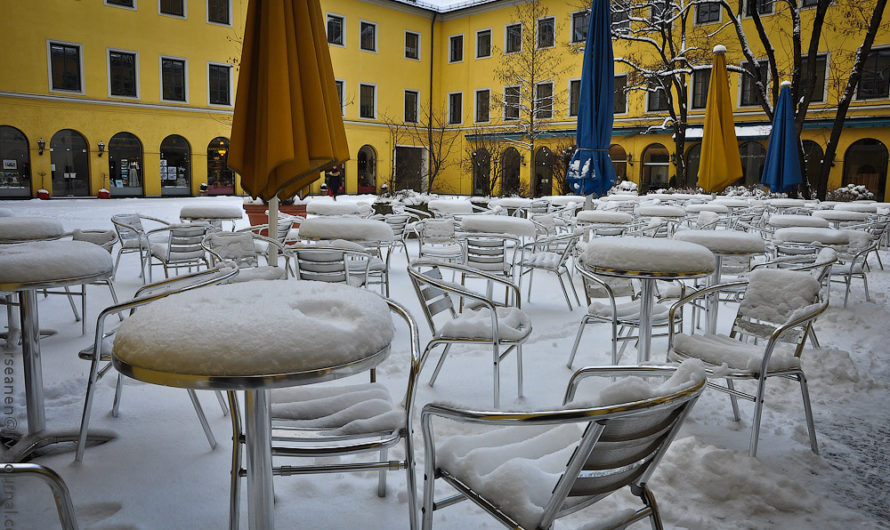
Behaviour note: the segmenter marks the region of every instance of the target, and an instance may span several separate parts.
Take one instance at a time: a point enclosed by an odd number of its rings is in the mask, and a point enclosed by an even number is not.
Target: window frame
[[[359,103],[359,109],[358,118],[365,120],[376,120],[377,116],[378,100],[377,102],[378,94],[377,85],[373,83],[366,83],[360,82],[359,85],[358,95]],[[362,115],[362,87],[365,86],[373,88],[373,101],[372,106],[373,116],[370,117]]]
[[[580,44],[586,42],[587,34],[586,36],[589,26],[589,22],[590,10],[580,10],[570,13],[570,31],[569,40],[570,44]],[[584,25],[584,37],[579,40],[575,40],[575,17],[579,15],[584,15],[588,22]]]
[[[46,39],[48,83],[48,87],[50,92],[69,94],[85,94],[84,59],[83,44],[73,42],[54,39]],[[80,90],[75,90],[60,88],[54,88],[53,83],[52,46],[54,44],[77,47],[78,51],[79,73],[79,79]]]
[[[521,22],[516,23],[509,23],[505,25],[504,40],[504,55],[513,54],[522,52],[523,44],[523,27]],[[509,31],[511,27],[519,27],[519,48],[516,50],[509,50]]]
[[[474,110],[473,115],[474,119],[474,123],[491,123],[491,88],[483,88],[474,90]],[[487,93],[488,104],[487,109],[487,116],[485,120],[479,120],[479,95],[484,92]]]
[[[629,114],[629,108],[626,89],[621,91],[624,93],[624,111],[619,113],[614,112],[614,102],[613,105],[613,115],[625,116]],[[627,86],[627,81],[629,78],[629,74],[625,72],[620,73],[613,74],[613,86],[615,86],[614,82],[614,78],[620,77],[624,78],[624,88],[628,87]]]
[[[623,20],[618,21],[617,25],[612,13],[610,9],[610,28],[612,31],[613,35],[617,33],[615,30],[616,28],[624,32],[627,32],[631,30],[631,21],[633,6],[630,0],[616,0],[615,3],[624,5],[626,16]]]
[[[161,102],[181,104],[189,104],[189,76],[188,59],[184,57],[171,56],[167,55],[160,55],[158,64],[159,68],[159,98]],[[184,94],[185,98],[184,101],[167,99],[164,98],[164,87],[163,64],[164,59],[178,61],[183,63],[183,72]],[[209,68],[208,70],[208,89],[209,87]]]
[[[107,87],[107,94],[109,98],[121,98],[131,100],[139,100],[141,95],[139,71],[140,59],[138,51],[108,47],[106,50]],[[112,85],[111,72],[111,52],[130,54],[134,56],[134,70],[135,90],[136,94],[133,96],[112,94],[111,89]]]
[[[346,87],[346,81],[342,79],[335,78],[335,87],[337,87],[338,92],[338,96],[341,109],[341,116],[345,116]]]
[[[449,35],[448,40],[448,64],[453,64],[460,63],[464,61],[465,51],[464,41],[465,41],[463,32],[458,34]],[[454,43],[456,39],[460,39],[461,50],[461,54],[460,59],[456,60],[454,58]]]
[[[232,0],[225,0],[227,4],[228,23],[224,23],[210,20],[210,0],[205,0],[205,19],[206,23],[213,25],[225,27],[233,27],[233,9]]]
[[[695,11],[693,21],[693,26],[703,26],[713,24],[720,24],[722,21],[722,16],[723,10],[718,2],[706,2],[695,6]],[[710,6],[717,6],[717,20],[713,21],[699,22],[699,14],[700,8],[705,5]]]
[[[519,121],[521,117],[521,99],[522,95],[521,90],[521,85],[507,85],[502,87],[503,100],[503,112],[502,121]],[[517,89],[517,103],[515,107],[516,113],[516,117],[507,117],[507,109],[512,108],[507,102],[507,89]]]
[[[359,50],[372,53],[378,53],[378,24],[367,20],[359,20]],[[363,40],[362,35],[365,25],[372,26],[374,30],[373,33],[373,49],[368,49],[363,46]]]
[[[234,105],[233,69],[233,64],[211,61],[207,61],[207,66],[206,70],[207,76],[207,104],[212,107],[227,108],[232,108]],[[228,90],[229,102],[228,104],[216,103],[211,103],[211,75],[210,77],[211,66],[223,67],[227,69],[228,73]]]
[[[665,101],[666,105],[664,109],[655,109],[651,108],[651,103],[653,92],[648,90],[649,84],[647,81],[646,100],[646,107],[645,105],[646,112],[669,112],[670,105],[670,101]]]
[[[544,16],[536,20],[536,40],[535,44],[537,49],[551,49],[555,47],[557,38],[556,37],[556,27],[555,16]],[[551,43],[546,46],[541,46],[541,24],[548,21],[552,25],[552,30]]]
[[[407,89],[403,89],[403,122],[406,123],[416,124],[419,123],[419,105],[420,99],[419,97],[420,91],[415,89],[409,89],[405,88]],[[407,96],[409,92],[414,94],[415,98],[414,110],[415,116],[415,121],[410,121],[407,119],[408,117],[405,112],[407,109]]]
[[[463,91],[457,91],[455,92],[450,92],[446,95],[448,96],[447,103],[447,125],[461,125],[463,122]],[[460,100],[460,107],[458,116],[460,121],[453,121],[454,116],[453,99],[454,96],[459,96]]]
[[[759,108],[762,106],[757,102],[745,104],[743,100],[744,94],[744,86],[746,80],[752,83],[755,81],[744,73],[739,73],[738,93],[737,104],[738,108],[745,109]],[[764,82],[768,85],[770,81],[769,67],[765,59],[758,59],[758,62],[765,71],[766,77]],[[743,60],[740,66],[743,70],[748,63],[748,61],[744,61]]]
[[[332,12],[325,12],[325,24],[326,40],[329,46],[346,47],[347,36],[346,27],[347,16]],[[341,27],[341,43],[334,43],[329,40],[328,31],[328,22],[331,17],[340,19]]]
[[[581,78],[571,78],[568,80],[567,95],[568,93],[567,116],[569,118],[575,118],[578,116],[579,112],[572,113],[572,105],[575,101],[574,100],[572,87],[575,82],[578,86],[577,103],[578,110],[580,110],[580,100]]]
[[[534,88],[535,92],[534,96],[535,100],[535,120],[552,120],[554,116],[555,95],[554,84],[551,80],[542,82],[536,83]],[[542,109],[538,101],[540,99],[538,92],[540,87],[546,86],[549,85],[551,93],[549,97],[550,98],[549,113],[547,116],[541,116]]]
[[[126,6],[113,3],[109,3],[109,0],[104,0],[103,3],[104,5],[114,7],[125,9],[134,10],[134,11],[138,9],[138,0],[132,0],[133,4],[133,6]]]
[[[859,88],[862,83],[861,79],[858,87],[857,85],[857,89],[853,95],[853,101],[870,101],[868,102],[884,99],[890,99],[890,90],[888,90],[888,94],[877,97],[871,97],[863,98],[859,97]],[[885,51],[890,51],[890,46],[884,45],[883,46],[871,47],[870,53],[874,52]],[[828,66],[826,63],[826,70]],[[866,61],[868,59],[866,56]]]
[[[759,2],[759,0],[745,0],[744,6],[744,10],[742,14],[742,19],[749,19],[753,18],[753,15],[749,14],[749,9],[748,7],[751,2]],[[774,15],[776,12],[776,0],[771,0],[771,10],[767,12],[761,13],[758,11],[759,16],[761,17]]]
[[[810,103],[825,104],[827,100],[829,80],[830,52],[817,52],[817,63],[820,58],[824,57],[825,62],[823,74],[823,89],[819,100],[811,99]],[[807,54],[802,54],[801,61],[801,66],[806,59]],[[816,93],[814,90],[813,96],[815,99]],[[855,99],[856,93],[854,93],[854,101]],[[858,93],[858,86],[856,91]]]
[[[180,0],[182,7],[183,14],[179,15],[170,13],[166,13],[162,11],[162,4],[163,0],[158,0],[158,15],[163,16],[171,17],[175,19],[179,19],[184,20],[188,18],[188,4],[187,0]]]
[[[422,40],[421,33],[409,30],[404,30],[405,44],[405,53],[404,58],[412,60],[421,61]],[[417,42],[416,48],[417,52],[417,57],[412,57],[408,56],[407,51],[408,50],[407,43],[407,39],[409,34],[416,36]]]
[[[475,33],[475,59],[483,59],[492,57],[493,45],[492,47],[493,39],[492,41],[493,33],[492,28],[489,27],[478,30]],[[486,32],[488,33],[488,54],[483,56],[484,55],[479,55],[479,35]]]
[[[692,111],[701,111],[705,110],[707,102],[707,93],[710,82],[710,75],[712,72],[712,66],[701,66],[699,67],[694,67],[691,75],[692,77],[690,84],[688,109]],[[700,71],[709,71],[708,86],[705,90],[705,102],[703,106],[699,107],[695,107],[695,99],[696,93],[695,89],[696,85],[696,73]]]

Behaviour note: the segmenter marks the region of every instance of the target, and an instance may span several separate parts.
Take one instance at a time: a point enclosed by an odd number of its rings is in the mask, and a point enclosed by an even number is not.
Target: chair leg
[[[815,430],[812,409],[808,391],[808,387],[805,375],[802,372],[797,375],[797,379],[800,385],[801,389],[803,403],[809,438],[811,446],[811,450],[818,455],[819,453]]]
[[[211,449],[215,449],[217,443],[201,406],[193,389],[187,389],[191,401],[211,448]]]
[[[492,344],[493,356],[493,405],[495,409],[499,408],[499,384],[500,380],[499,373],[499,369],[500,365],[499,360],[499,349],[497,343]]]
[[[416,478],[412,432],[409,432],[404,436],[405,450],[406,483],[407,489],[409,516],[409,530],[417,530],[417,505]]]
[[[223,396],[222,392],[217,390],[215,393],[216,396],[221,408],[223,416],[228,416],[229,410],[226,404],[226,400]]]
[[[240,412],[235,391],[226,391],[231,412],[232,428],[232,455],[230,485],[230,503],[229,526],[229,530],[237,530],[239,526],[240,512],[240,481],[241,459],[242,455],[241,448],[241,431]]]
[[[570,270],[565,271],[567,278],[568,283],[572,290],[575,299],[577,304],[581,307],[581,302],[574,284],[572,276]]]
[[[862,277],[865,294],[866,301],[872,301],[870,297],[868,285],[867,277],[865,273],[862,273],[861,277]]]
[[[93,397],[98,376],[99,353],[97,351],[91,363],[90,371],[88,376],[86,393],[82,415],[82,419],[79,433],[77,447],[75,455],[75,462],[82,462],[83,457],[86,446],[88,427],[90,419]]]
[[[562,291],[566,302],[569,308],[569,311],[572,311],[573,308],[570,301],[565,285],[561,276],[557,271],[557,277],[561,286]]]
[[[435,480],[436,478],[431,466],[425,464],[424,481],[424,488],[422,508],[422,530],[431,530],[433,525],[434,499]]]
[[[114,397],[113,401],[112,414],[113,417],[118,417],[123,385],[123,378],[122,374],[118,373],[117,378]]]
[[[449,351],[452,344],[446,344],[434,371],[429,381],[429,386],[433,386],[438,376],[442,366]]]
[[[534,269],[533,268],[529,270],[528,279],[529,277],[529,282],[527,296],[527,302],[531,302],[531,295],[533,280]]]
[[[73,312],[75,317],[75,321],[82,321],[82,319],[73,300],[72,294],[71,293],[69,287],[64,287],[65,292],[71,308]]]
[[[583,319],[579,327],[567,365],[570,370],[572,367],[573,361],[576,355],[584,329],[587,324],[587,319]]]
[[[738,405],[738,398],[732,394],[728,394],[731,401],[731,406],[733,414],[734,421],[740,421],[740,413]],[[731,390],[735,390],[733,380],[729,378],[726,379],[727,388]]]
[[[758,382],[758,388],[755,397],[755,405],[754,416],[752,422],[752,426],[751,437],[749,447],[749,456],[756,457],[756,454],[758,446],[760,426],[764,400],[766,376],[762,374]]]
[[[378,471],[378,478],[377,497],[386,497],[386,481],[387,469],[382,469]],[[388,452],[387,448],[380,449],[380,461],[384,462],[388,460]]]
[[[81,284],[81,310],[82,320],[81,318],[82,335],[86,335],[87,317],[87,313],[86,309],[87,301],[87,292],[86,290],[87,284]]]
[[[646,506],[650,509],[650,522],[653,530],[663,530],[663,524],[660,517],[660,513],[654,496],[645,483],[639,486],[639,493],[637,493],[643,501]]]
[[[523,376],[522,345],[520,344],[516,346],[517,365],[518,389],[518,397],[524,397],[523,388]]]
[[[813,345],[816,349],[821,349],[821,346],[819,341],[816,335],[815,330],[813,326],[809,326],[808,335]]]
[[[845,279],[845,286],[846,284],[845,292],[844,305],[845,309],[847,307],[851,286],[851,279],[848,275]]]
[[[119,263],[123,251],[123,247],[118,251],[113,268],[112,276],[112,280],[117,278],[116,277],[116,273],[118,269]]]

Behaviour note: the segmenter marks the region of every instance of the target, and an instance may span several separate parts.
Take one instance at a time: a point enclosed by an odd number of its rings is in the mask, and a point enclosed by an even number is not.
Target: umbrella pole
[[[270,199],[268,211],[268,234],[270,238],[277,240],[277,231],[279,204],[279,199],[277,195]],[[277,247],[269,243],[268,248],[267,261],[269,265],[278,267],[278,260]]]
[[[593,196],[594,195],[590,194],[585,196],[585,199],[583,209],[586,210],[593,210]]]

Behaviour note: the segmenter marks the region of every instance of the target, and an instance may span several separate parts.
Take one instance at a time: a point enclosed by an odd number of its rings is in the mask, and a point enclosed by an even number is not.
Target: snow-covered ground
[[[810,453],[799,390],[791,381],[770,380],[758,459],[747,457],[751,404],[742,403],[742,423],[732,422],[728,397],[706,390],[650,483],[668,528],[728,528],[835,529],[890,528],[890,464],[886,454],[890,430],[890,366],[887,355],[890,338],[890,274],[875,267],[868,276],[874,303],[865,302],[861,282],[855,282],[849,308],[843,309],[841,288],[835,286],[829,311],[816,323],[822,350],[807,349],[802,357],[809,382],[821,455]],[[126,380],[119,418],[110,417],[114,373],[99,382],[91,427],[116,432],[116,440],[87,450],[83,464],[73,464],[73,451],[44,454],[34,460],[58,471],[71,490],[81,529],[223,528],[227,526],[231,427],[210,392],[198,392],[220,445],[210,451],[185,391]],[[376,497],[376,473],[336,474],[275,478],[277,527],[407,529],[404,472],[389,473],[388,496]],[[525,348],[525,399],[515,399],[515,364],[510,357],[503,363],[501,399],[504,408],[547,407],[560,401],[571,372],[565,365],[583,309],[567,310],[555,277],[538,273],[532,298],[522,300],[535,328]],[[48,428],[76,428],[79,424],[89,364],[75,355],[93,339],[82,334],[64,297],[51,296],[39,302],[41,327],[59,331],[41,342]],[[67,229],[109,228],[112,213],[135,212],[176,221],[182,205],[240,205],[240,198],[0,201],[17,215],[42,215],[58,218]],[[490,352],[455,348],[433,388],[426,385],[431,367],[422,373],[416,411],[430,401],[448,401],[485,409],[492,404]],[[54,528],[57,524],[50,493],[32,484],[4,481],[0,520],[17,528]],[[436,528],[499,528],[498,523],[466,501],[435,513]],[[412,310],[422,330],[422,345],[430,337],[406,271],[406,255],[397,250],[391,265],[392,296]],[[556,528],[580,528],[615,510],[638,506],[635,498],[623,491],[587,509],[557,521]],[[609,343],[606,325],[587,329],[574,366],[609,363]],[[14,401],[15,412],[4,424],[26,426],[24,387],[20,354],[3,355],[15,370],[3,393]],[[392,354],[379,375],[401,394],[407,369],[406,332],[399,327]],[[140,284],[136,256],[124,256],[115,286],[121,298],[131,295]],[[104,287],[89,287],[88,320],[111,301]],[[419,486],[422,482],[423,446],[419,429],[415,432]],[[667,340],[655,338],[652,358],[662,360]],[[439,435],[459,432],[458,426],[441,424]],[[721,325],[729,324],[730,311],[721,311]],[[218,312],[237,313],[239,307],[219,307]],[[246,505],[243,497],[242,526],[246,527]],[[890,265],[890,253],[883,252],[884,262]]]

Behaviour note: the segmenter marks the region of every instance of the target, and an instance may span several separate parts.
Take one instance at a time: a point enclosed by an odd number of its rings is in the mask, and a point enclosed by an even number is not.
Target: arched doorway
[[[616,180],[627,180],[627,155],[625,150],[620,144],[612,144],[609,149],[609,155],[613,165],[614,170],[616,174]]]
[[[806,178],[811,186],[815,186],[820,181],[821,175],[821,165],[824,153],[820,145],[814,141],[808,140],[803,140],[803,154],[804,156],[803,163],[806,173]]]
[[[50,142],[50,156],[53,192],[54,196],[90,196],[90,175],[89,152],[87,141],[82,134],[71,129],[63,129],[54,134]]]
[[[110,139],[108,147],[109,174],[111,185],[110,191],[113,196],[144,196],[144,177],[143,148],[140,140],[133,134],[126,132],[121,132],[116,134]]]
[[[853,184],[866,186],[868,190],[875,194],[875,199],[880,202],[884,201],[888,163],[888,151],[884,144],[876,139],[866,138],[857,141],[850,145],[844,156],[844,168],[843,185]]]
[[[552,183],[554,156],[551,150],[546,146],[538,149],[535,155],[535,171],[533,192],[533,196],[536,197],[547,195],[552,195]]]
[[[162,142],[160,148],[160,168],[161,190],[162,196],[187,196],[191,194],[190,149],[190,145],[184,137],[175,134],[166,137]]]
[[[487,149],[480,148],[472,153],[473,189],[471,194],[479,196],[486,196],[490,194],[491,190],[490,184],[491,162],[491,156]]]
[[[235,174],[234,170],[230,169],[227,164],[227,159],[229,148],[229,139],[222,137],[216,137],[208,144],[207,153],[207,178],[208,182],[207,195],[230,195],[235,193]]]
[[[694,188],[698,186],[698,173],[700,165],[701,151],[701,144],[699,143],[694,145],[687,150],[686,161],[686,166],[687,176],[686,181],[688,187]]]
[[[641,193],[653,189],[668,188],[669,178],[670,155],[665,146],[659,143],[654,143],[646,147],[642,156],[642,164]]]
[[[748,141],[741,144],[739,149],[741,158],[743,178],[742,183],[746,186],[751,186],[756,184],[760,184],[765,163],[766,148],[760,143],[755,141]]]
[[[11,126],[0,126],[0,160],[2,160],[2,167],[0,167],[0,198],[11,198],[18,197],[27,198],[31,196],[31,169],[29,145],[27,138],[19,129]]]
[[[519,176],[520,172],[521,158],[517,149],[513,147],[508,147],[503,153],[501,158],[502,178],[501,195],[518,195],[520,192],[520,180]]]
[[[360,148],[357,158],[358,175],[357,192],[361,194],[375,194],[377,190],[376,185],[376,173],[377,157],[375,149],[369,145],[365,145]],[[346,180],[344,175],[342,179],[345,185]]]

